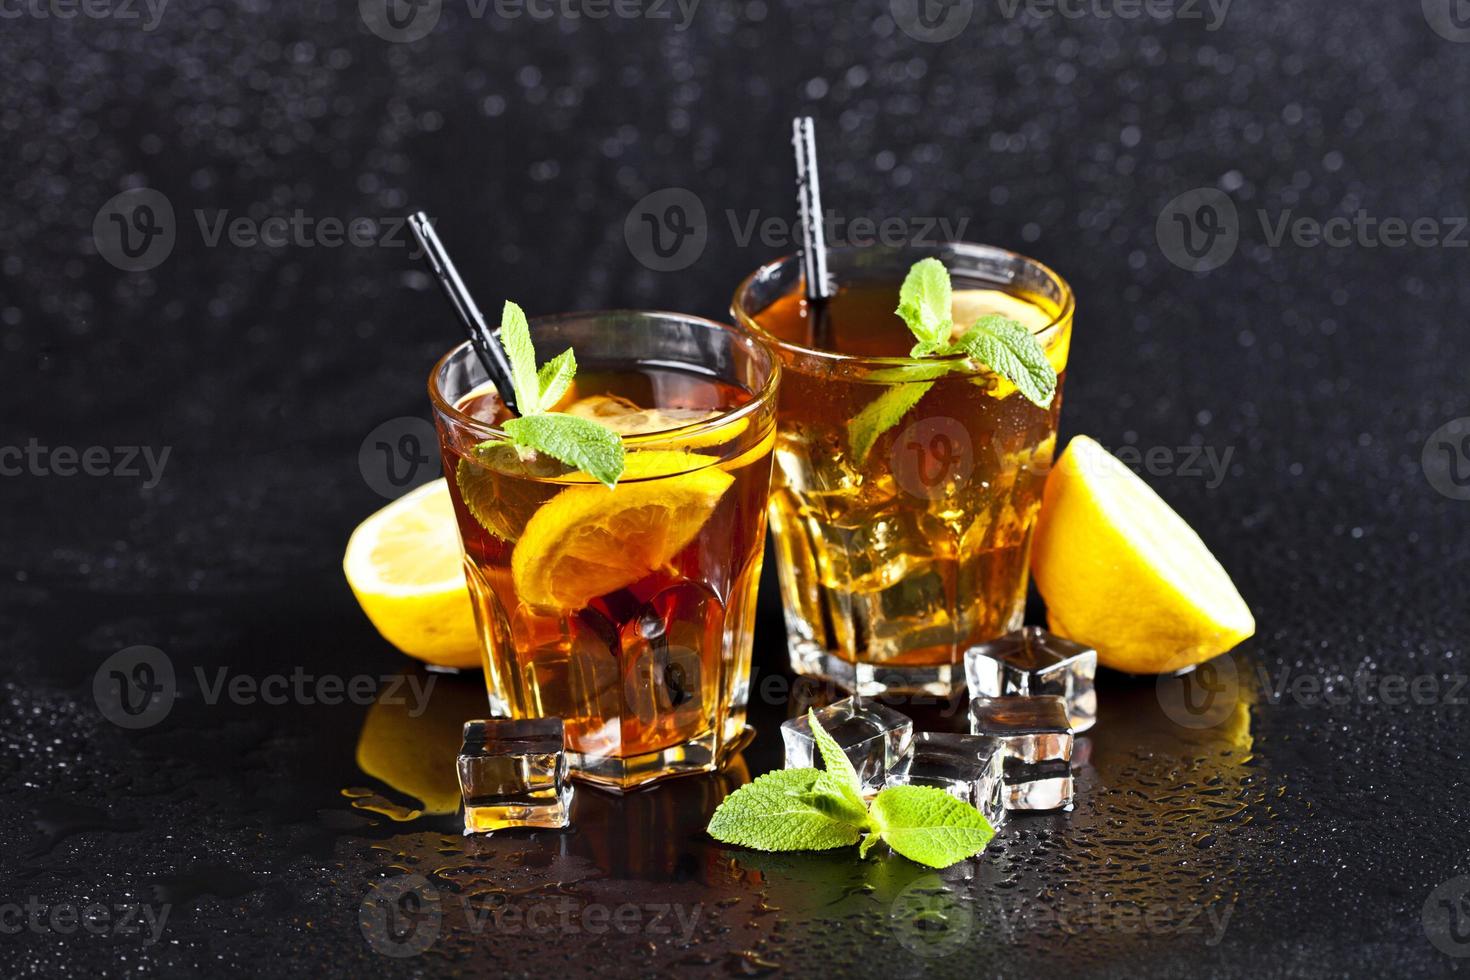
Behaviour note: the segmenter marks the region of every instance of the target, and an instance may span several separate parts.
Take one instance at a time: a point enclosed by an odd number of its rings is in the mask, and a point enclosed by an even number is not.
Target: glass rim
[[[778,269],[801,261],[800,253],[793,252],[761,265],[741,280],[731,300],[731,313],[739,325],[755,333],[762,341],[802,357],[848,366],[907,367],[918,365],[951,364],[968,360],[968,354],[960,353],[939,357],[916,358],[905,356],[854,355],[808,347],[783,340],[763,328],[752,313],[746,310],[744,300],[758,281]],[[1032,267],[1057,286],[1061,295],[1061,305],[1056,315],[1042,329],[1032,332],[1044,350],[1049,346],[1050,335],[1075,314],[1075,295],[1069,283],[1051,267],[1032,257],[997,246],[954,240],[930,246],[849,245],[828,247],[828,254],[847,254],[872,251],[886,251],[894,254],[929,249],[948,249],[960,254],[976,257],[1009,257]],[[988,368],[981,366],[968,373],[979,375],[989,373]]]
[[[762,337],[740,324],[723,323],[695,315],[662,310],[610,309],[541,315],[527,320],[534,339],[536,328],[570,321],[617,316],[675,320],[734,334],[767,361],[769,372],[759,390],[753,392],[749,401],[705,420],[674,428],[634,434],[619,434],[624,446],[641,448],[665,442],[676,442],[729,425],[756,413],[774,400],[781,374],[780,360]],[[434,409],[458,426],[494,439],[510,439],[508,433],[459,409],[440,389],[440,380],[451,359],[472,347],[471,342],[467,339],[457,344],[435,362],[428,377],[428,392]]]

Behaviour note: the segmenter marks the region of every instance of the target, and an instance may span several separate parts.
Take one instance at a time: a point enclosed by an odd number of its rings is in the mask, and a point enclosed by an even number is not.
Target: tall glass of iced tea
[[[539,351],[575,350],[576,378],[554,410],[584,416],[618,431],[626,453],[626,468],[614,489],[546,455],[525,459],[496,427],[510,416],[468,344],[453,349],[434,369],[429,382],[445,466],[463,544],[493,714],[517,718],[562,717],[573,775],[618,791],[677,774],[712,770],[742,735],[748,694],[755,597],[762,561],[779,365],[770,350],[744,329],[666,312],[602,312],[531,319],[531,336]]]
[[[833,248],[827,265],[840,288],[819,318],[807,307],[799,259],[790,256],[758,269],[739,286],[733,301],[733,315],[775,345],[784,370],[770,511],[793,668],[869,695],[892,690],[950,695],[964,688],[962,657],[968,644],[995,638],[1022,625],[1032,528],[1053,454],[1073,317],[1074,297],[1068,284],[1041,263],[998,248],[957,242],[928,248]],[[909,358],[915,338],[895,312],[901,283],[914,263],[928,256],[942,261],[952,277],[955,334],[991,313],[1017,321],[1032,332],[1058,374],[1057,392],[1046,409],[1031,403],[1005,379],[962,356]],[[918,399],[887,427],[870,424],[906,405],[905,389]]]

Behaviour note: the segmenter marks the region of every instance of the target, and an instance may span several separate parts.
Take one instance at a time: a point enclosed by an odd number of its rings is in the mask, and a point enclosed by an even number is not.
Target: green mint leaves
[[[913,264],[900,289],[900,301],[896,313],[909,327],[917,341],[910,353],[910,357],[920,357],[941,352],[949,345],[953,324],[951,315],[952,305],[952,289],[948,272],[938,259],[927,258]]]
[[[926,257],[912,266],[901,287],[897,313],[916,338],[909,357],[918,358],[964,354],[972,361],[985,366],[1015,385],[1025,398],[1042,408],[1050,407],[1057,383],[1056,372],[1035,337],[1021,323],[995,315],[983,317],[953,341],[954,323],[952,317],[953,294],[949,274],[940,260]],[[932,387],[932,381],[900,382],[868,405],[848,423],[849,445],[856,461],[862,464],[877,438],[897,424]]]
[[[590,420],[549,410],[567,393],[577,369],[575,357],[570,347],[537,370],[536,355],[525,314],[517,304],[507,301],[503,309],[499,338],[511,364],[513,388],[520,416],[501,425],[516,449],[543,453],[587,473],[610,488],[614,486],[624,470],[625,456],[622,440],[617,433]]]
[[[825,769],[799,768],[770,772],[741,787],[719,805],[707,830],[719,841],[769,851],[826,850],[858,843],[863,858],[880,839],[905,858],[940,869],[982,852],[996,833],[984,815],[970,805],[935,787],[904,785],[884,788],[868,807],[864,805],[859,778],[845,753],[809,710],[808,721]]]
[[[865,460],[873,444],[882,434],[895,426],[901,419],[933,387],[934,381],[895,384],[861,410],[848,424],[849,445],[856,460],[860,462]]]

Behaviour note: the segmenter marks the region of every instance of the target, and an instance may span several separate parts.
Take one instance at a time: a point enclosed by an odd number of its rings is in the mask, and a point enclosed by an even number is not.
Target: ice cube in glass
[[[559,717],[521,720],[498,719],[466,721],[456,767],[464,804],[465,834],[484,833],[513,827],[560,828],[568,826],[572,791],[565,752],[563,721]]]
[[[1039,811],[1070,810],[1073,805],[1073,779],[1070,766],[1066,763],[1051,762],[1038,765],[1019,765],[1009,761],[1004,768],[1005,805],[1007,809],[1017,811]]]
[[[1006,758],[1027,764],[1046,762],[1070,763],[1074,741],[1064,698],[1056,695],[1041,696],[973,697],[969,709],[971,734],[993,737],[1001,742]]]
[[[889,773],[888,785],[908,784],[937,787],[980,810],[995,828],[1006,818],[1003,797],[1003,748],[998,740],[984,736],[937,732],[922,732],[914,735],[912,760],[904,773]]]
[[[913,752],[913,723],[907,716],[874,700],[853,696],[815,711],[818,721],[844,751],[856,770],[865,796],[870,796],[883,788],[887,780],[906,771]],[[806,714],[782,723],[786,768],[822,767]]]
[[[994,640],[972,646],[965,652],[965,669],[970,696],[1057,695],[1066,698],[1067,712],[1074,732],[1083,732],[1095,725],[1097,709],[1095,685],[1097,654],[1095,649],[1056,635],[1038,626],[1027,626]]]

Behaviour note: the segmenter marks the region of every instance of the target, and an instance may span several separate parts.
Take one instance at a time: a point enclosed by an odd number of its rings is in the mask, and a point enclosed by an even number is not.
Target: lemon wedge
[[[461,545],[447,483],[442,477],[410,492],[368,517],[356,528],[349,539],[343,561],[344,574],[361,607],[380,634],[403,653],[432,664],[454,667],[474,667],[481,663],[471,601],[463,571]]]
[[[519,599],[539,609],[581,609],[593,598],[627,587],[666,563],[693,540],[713,512],[734,478],[713,464],[715,458],[676,451],[629,452],[624,476],[613,490],[600,485],[567,487],[538,509],[528,522],[512,553],[512,575]]]
[[[1254,618],[1230,578],[1193,529],[1138,476],[1091,438],[1076,436],[1059,459],[1047,479],[1032,552],[1032,575],[1047,604],[1050,629],[1059,634],[1097,648],[1100,664],[1129,673],[1167,673],[1187,668],[1227,651],[1256,632]]]

